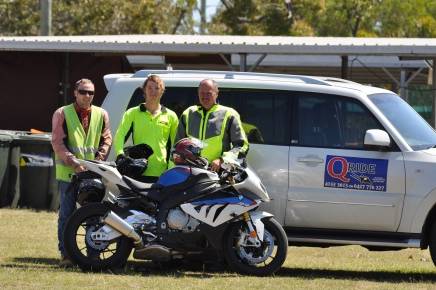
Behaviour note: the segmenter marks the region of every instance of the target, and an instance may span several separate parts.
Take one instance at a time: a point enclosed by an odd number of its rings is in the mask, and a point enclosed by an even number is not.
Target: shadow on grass
[[[237,275],[227,272],[226,265],[215,263],[188,262],[181,261],[157,263],[148,261],[128,261],[124,268],[102,271],[98,273],[108,273],[122,275],[135,275],[139,274],[146,275],[155,275],[181,277],[206,278],[218,275]],[[0,263],[0,268],[17,268],[29,270],[39,270],[43,269],[48,270],[59,269],[59,260],[54,258],[32,257],[14,257],[11,263]],[[65,271],[74,271],[81,270],[76,266],[72,267],[64,268]]]
[[[216,277],[217,275],[222,276],[234,276],[235,274],[227,271],[229,271],[226,265],[219,263],[212,263],[210,262],[204,263],[196,261],[191,261],[175,260],[177,261],[159,263],[144,261],[129,261],[126,266],[126,268],[136,273],[140,273],[144,275],[172,276],[179,277],[206,278]]]
[[[13,259],[14,262],[23,263],[41,264],[50,265],[58,265],[59,261],[59,259],[53,258],[49,258],[37,257],[39,258],[31,257],[17,257]]]
[[[16,257],[18,258],[13,258],[13,262],[11,263],[0,263],[0,268],[8,268],[35,269],[50,269],[57,268],[58,266],[59,260],[54,258],[45,258],[23,257]]]
[[[326,279],[355,280],[361,280],[377,282],[407,282],[411,283],[422,282],[436,282],[436,273],[425,273],[390,271],[358,271],[354,270],[326,269],[291,268],[282,268],[274,275],[277,277],[291,277],[307,279],[321,278]]]
[[[291,277],[310,280],[318,278],[327,279],[350,280],[358,280],[378,282],[404,283],[429,282],[436,282],[436,273],[397,272],[395,271],[364,271],[333,269],[286,268],[284,267],[279,270],[274,277]],[[229,271],[225,265],[218,263],[203,263],[196,261],[177,261],[169,263],[155,263],[147,261],[133,261],[129,260],[124,268],[110,271],[103,271],[103,273],[111,273],[121,275],[150,275],[199,278],[210,278],[220,276],[234,277],[239,275]],[[13,259],[13,263],[0,264],[0,268],[45,269],[49,269],[58,268],[58,259],[48,258],[18,257]],[[77,266],[71,270],[71,268],[64,270],[69,271],[77,271]]]

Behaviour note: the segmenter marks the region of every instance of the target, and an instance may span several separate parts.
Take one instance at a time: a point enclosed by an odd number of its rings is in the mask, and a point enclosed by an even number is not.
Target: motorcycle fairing
[[[128,185],[123,181],[122,176],[115,167],[109,166],[107,162],[98,161],[92,160],[82,160],[80,159],[79,161],[81,165],[85,166],[88,170],[92,171],[97,174],[109,180],[113,180],[117,185],[122,186],[128,188]],[[116,181],[113,179],[116,178]]]
[[[244,206],[248,206],[252,205],[256,203],[254,200],[247,198],[241,195],[237,196],[221,198],[217,198],[209,199],[198,200],[190,203],[196,206],[203,205],[227,204],[238,204]]]
[[[187,203],[180,205],[180,206],[184,212],[197,219],[202,222],[214,227],[218,226],[226,222],[243,213],[255,208],[259,205],[259,201],[254,201],[254,204],[248,205],[243,205],[239,203],[235,204],[223,203],[211,204],[213,205],[206,204],[201,206],[191,203]]]

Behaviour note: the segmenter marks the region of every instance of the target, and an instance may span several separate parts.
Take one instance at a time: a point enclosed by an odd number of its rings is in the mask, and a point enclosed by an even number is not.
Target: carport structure
[[[436,62],[436,39],[410,38],[355,38],[333,37],[289,37],[267,36],[233,36],[199,35],[101,35],[97,36],[48,36],[26,37],[0,37],[0,51],[19,52],[32,52],[59,53],[64,56],[57,73],[62,74],[62,88],[58,94],[65,104],[67,95],[70,91],[69,84],[73,81],[69,78],[71,74],[71,56],[78,53],[86,53],[99,56],[155,55],[165,57],[167,64],[180,62],[180,59],[193,65],[202,61],[206,63],[220,63],[222,68],[231,70],[252,71],[259,69],[266,57],[277,55],[298,56],[329,56],[341,58],[340,77],[348,79],[349,58],[363,56],[386,57],[397,57],[399,62],[403,60],[422,60],[425,65],[411,69],[400,66],[400,78],[394,76],[387,68],[380,66],[384,72],[399,89],[401,96],[407,100],[406,91],[408,84],[426,70],[430,72]],[[431,123],[435,126],[436,78],[436,74],[432,73],[433,110]],[[239,56],[239,65],[237,69],[230,59]],[[257,58],[249,65],[247,59],[253,55]],[[0,62],[0,71],[8,69]]]

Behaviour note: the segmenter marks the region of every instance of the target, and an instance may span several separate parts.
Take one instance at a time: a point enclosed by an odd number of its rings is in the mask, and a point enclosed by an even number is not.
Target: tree
[[[36,35],[38,35],[39,31],[39,22],[40,16],[38,12],[39,6],[37,1],[23,0],[0,0],[0,35],[9,36]]]
[[[94,35],[117,34],[135,34],[166,33],[170,34],[181,33],[193,33],[193,23],[192,14],[196,4],[196,0],[133,0],[129,1],[109,0],[65,0],[52,2],[52,31],[54,35]],[[39,6],[36,0],[0,0],[0,35],[39,35]]]
[[[377,17],[379,21],[376,28],[378,35],[389,37],[436,37],[436,21],[435,17],[436,13],[436,1],[434,0],[384,0],[380,10],[379,9]]]
[[[354,37],[359,36],[374,36],[373,30],[374,30],[376,19],[374,16],[375,10],[380,7],[380,0],[325,0],[318,13],[317,21],[312,23],[319,36],[350,36]]]
[[[210,32],[219,34],[262,35],[295,35],[318,36],[389,37],[436,37],[436,0],[292,0],[292,19],[288,19],[284,0],[272,0],[267,2],[259,0],[221,0],[221,5],[212,21],[209,28]]]
[[[291,20],[287,18],[288,13],[286,9],[285,2],[282,0],[263,1],[259,0],[221,0],[221,6],[218,10],[209,27],[209,32],[213,34],[252,35],[288,35],[292,24]]]
[[[164,0],[155,1],[153,0],[134,0],[130,1],[108,0],[80,0],[76,1],[58,1],[54,8],[54,17],[53,30],[55,34],[62,35],[86,35],[109,34],[136,34],[165,33],[170,34],[192,32],[193,28],[192,12],[196,4],[195,0],[182,1]]]

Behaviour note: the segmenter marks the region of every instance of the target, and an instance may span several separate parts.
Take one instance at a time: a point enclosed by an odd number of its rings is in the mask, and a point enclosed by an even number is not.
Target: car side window
[[[224,105],[231,107],[237,110],[241,117],[242,126],[247,136],[249,143],[254,144],[285,145],[289,145],[290,127],[290,122],[289,105],[291,97],[287,91],[247,89],[236,89],[222,88],[220,92],[219,102]]]
[[[342,113],[342,121],[344,125],[343,135],[344,141],[344,148],[360,149],[364,149],[364,138],[365,134],[368,129],[384,129],[369,111],[360,103],[349,100],[342,100],[338,102],[338,103]]]
[[[297,103],[297,127],[298,141],[293,143],[302,146],[329,148],[356,149],[364,149],[364,138],[366,130],[371,129],[383,129],[380,124],[364,105],[356,100],[338,96],[310,93],[304,95],[300,94]]]
[[[197,88],[189,87],[167,87],[162,97],[161,102],[164,106],[174,111],[177,115],[179,117],[187,107],[198,103]],[[126,109],[127,110],[144,102],[144,97],[142,89],[138,87],[134,92],[131,97],[128,105]]]

